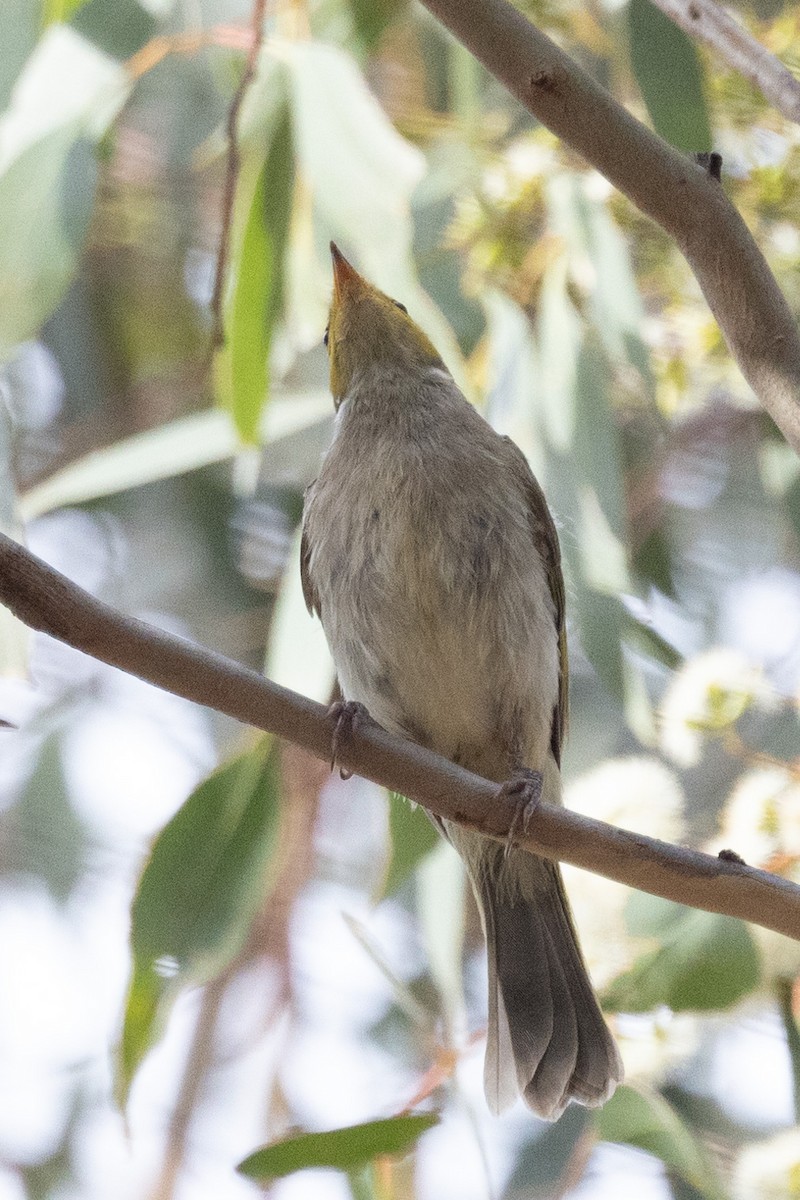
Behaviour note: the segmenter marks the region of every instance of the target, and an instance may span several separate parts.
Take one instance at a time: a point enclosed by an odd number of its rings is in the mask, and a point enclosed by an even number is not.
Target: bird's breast
[[[335,462],[320,475],[308,516],[311,580],[320,599],[321,615],[344,694],[365,704],[377,721],[487,775],[486,749],[514,725],[530,759],[545,756],[558,689],[558,654],[554,610],[544,565],[534,541],[524,499],[482,462],[422,455],[417,448],[403,460],[396,450],[384,468],[361,457],[344,476]],[[503,779],[508,766],[502,761],[495,771]]]

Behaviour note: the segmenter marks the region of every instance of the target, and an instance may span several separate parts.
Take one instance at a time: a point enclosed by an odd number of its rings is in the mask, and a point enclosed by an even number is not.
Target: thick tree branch
[[[687,258],[744,377],[793,448],[800,454],[800,341],[795,320],[765,260],[742,219],[721,188],[703,168],[665,143],[624,109],[605,90],[505,0],[422,0],[426,7],[543,123],[603,174],[641,210],[669,233]]]
[[[655,4],[676,24],[693,37],[706,43],[719,57],[753,84],[785,116],[792,121],[800,122],[800,81],[793,76],[787,67],[746,30],[729,12],[714,0],[654,0]]]
[[[330,758],[332,729],[324,708],[215,653],[123,615],[95,599],[6,536],[0,534],[0,599],[23,622],[88,654],[169,691],[294,742],[321,759]],[[800,940],[800,887],[767,872],[648,838],[545,804],[532,818],[528,835],[517,837],[517,844],[534,853],[568,862],[641,890],[702,909],[736,916]],[[507,836],[514,814],[513,804],[499,800],[497,787],[427,750],[369,724],[356,734],[344,762],[349,768],[420,803],[437,815],[464,823],[500,840]]]

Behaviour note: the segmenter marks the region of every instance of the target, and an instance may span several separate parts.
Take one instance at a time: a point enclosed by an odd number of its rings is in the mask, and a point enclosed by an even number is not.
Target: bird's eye
[[[323,342],[324,346],[327,348],[329,340],[329,326],[327,326],[324,333]]]
[[[407,315],[408,311],[405,305],[397,301],[394,301],[395,306],[400,310]]]

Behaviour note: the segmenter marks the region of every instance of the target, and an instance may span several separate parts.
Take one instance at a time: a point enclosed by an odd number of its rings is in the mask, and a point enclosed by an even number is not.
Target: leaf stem
[[[795,1120],[800,1122],[800,1029],[794,1014],[793,996],[794,992],[794,981],[790,979],[779,979],[775,985],[775,989],[779,1010],[787,1039],[787,1046],[789,1054],[792,1072]]]

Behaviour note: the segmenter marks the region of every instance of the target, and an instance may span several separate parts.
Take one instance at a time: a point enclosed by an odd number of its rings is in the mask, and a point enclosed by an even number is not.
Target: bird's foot
[[[357,731],[364,722],[372,720],[366,707],[358,701],[337,700],[329,707],[327,717],[333,724],[333,729],[331,741],[331,770],[334,770],[339,762],[341,750]],[[349,779],[353,773],[345,767],[339,766],[340,777],[344,780]]]
[[[542,773],[529,768],[518,768],[499,790],[498,797],[515,802],[514,814],[506,841],[504,854],[507,859],[513,845],[514,839],[520,830],[523,834],[527,834],[530,822],[541,802],[543,783]]]

